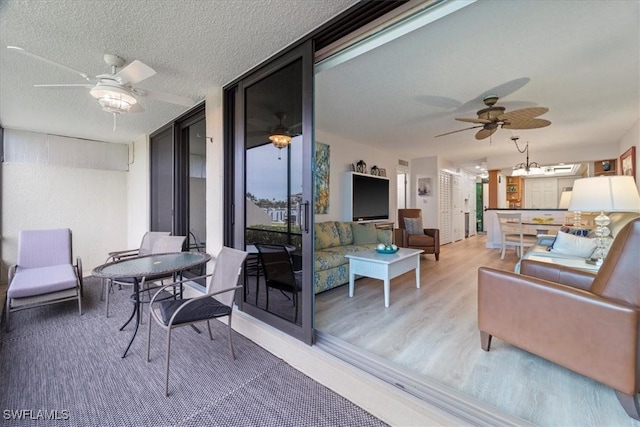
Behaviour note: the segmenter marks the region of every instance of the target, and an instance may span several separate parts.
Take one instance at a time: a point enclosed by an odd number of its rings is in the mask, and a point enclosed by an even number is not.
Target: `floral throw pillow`
[[[421,217],[417,217],[419,218],[404,218],[405,226],[406,229],[409,235],[420,235],[424,234]]]

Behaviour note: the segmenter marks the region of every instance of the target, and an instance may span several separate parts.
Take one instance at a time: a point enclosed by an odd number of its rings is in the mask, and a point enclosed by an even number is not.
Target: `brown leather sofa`
[[[439,260],[440,248],[439,229],[431,228],[427,228],[423,229],[424,235],[412,235],[408,233],[405,227],[405,223],[404,218],[421,218],[421,209],[398,209],[398,229],[395,230],[395,242],[397,246],[408,248],[423,249],[425,254],[434,254],[437,262]]]
[[[628,415],[640,421],[640,406],[638,395],[640,388],[640,268],[638,263],[640,251],[640,217],[628,223],[617,235],[602,266],[596,274],[557,265],[529,260],[522,260],[520,274],[481,267],[478,271],[478,325],[483,349],[489,352],[492,336],[612,387]]]

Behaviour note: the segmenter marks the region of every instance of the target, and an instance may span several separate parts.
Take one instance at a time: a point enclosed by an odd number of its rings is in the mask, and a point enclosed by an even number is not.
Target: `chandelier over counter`
[[[510,138],[516,146],[517,150],[521,153],[526,153],[526,162],[517,164],[513,167],[512,176],[524,176],[538,174],[544,174],[544,169],[536,162],[529,162],[528,140],[524,148],[525,149],[520,149],[517,142],[519,138],[515,136]]]

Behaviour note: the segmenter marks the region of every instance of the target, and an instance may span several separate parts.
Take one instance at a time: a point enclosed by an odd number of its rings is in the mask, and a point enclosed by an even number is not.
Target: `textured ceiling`
[[[584,147],[616,143],[640,118],[640,0],[549,1],[543,0],[494,1],[480,0],[378,48],[316,75],[316,128],[387,150],[394,149],[403,159],[436,155],[461,165],[517,153],[509,138],[515,134],[530,143],[531,161],[540,153],[570,147],[579,162]],[[140,88],[173,93],[199,100],[214,89],[227,83],[356,2],[352,0],[301,1],[267,0],[225,1],[102,0],[12,1],[0,1],[0,123],[6,127],[115,142],[129,142],[140,134],[149,133],[181,114],[186,108],[142,98],[145,112],[118,117],[117,132],[112,132],[112,116],[102,111],[86,89],[36,89],[32,84],[84,82],[77,75],[8,50],[4,46],[16,45],[94,76],[109,71],[101,56],[106,52],[145,62],[158,73],[139,84]],[[546,106],[550,111],[542,116],[553,124],[543,129],[514,131],[498,130],[490,140],[475,141],[475,129],[435,139],[435,135],[471,125],[453,120],[457,117],[475,117],[483,96],[495,91],[507,111],[528,106]]]
[[[80,76],[7,49],[6,46],[16,46],[94,76],[111,71],[103,61],[103,53],[112,53],[131,61],[137,59],[153,68],[158,74],[139,83],[136,87],[190,97],[196,101],[201,100],[216,87],[222,86],[322,24],[356,2],[352,0],[301,1],[297,0],[246,0],[224,1],[185,0],[177,1],[155,0],[85,0],[27,1],[1,0],[0,8],[0,124],[5,127],[113,142],[130,142],[139,135],[152,132],[184,112],[187,108],[145,98],[140,99],[145,112],[117,116],[117,130],[113,132],[113,117],[102,110],[86,88],[62,89],[34,88],[33,84],[86,83]]]

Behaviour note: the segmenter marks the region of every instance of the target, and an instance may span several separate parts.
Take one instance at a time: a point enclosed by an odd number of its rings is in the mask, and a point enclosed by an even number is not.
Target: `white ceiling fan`
[[[89,89],[92,96],[97,99],[102,109],[107,112],[114,114],[114,121],[116,114],[122,114],[140,112],[145,111],[138,101],[138,97],[145,97],[173,104],[190,107],[196,103],[193,99],[177,95],[138,88],[134,85],[156,74],[152,68],[138,60],[133,61],[122,69],[126,61],[117,55],[109,54],[104,54],[104,62],[111,67],[111,74],[100,74],[92,78],[85,73],[54,61],[29,52],[19,47],[6,46],[11,50],[69,71],[80,76],[89,83],[75,84],[37,84],[33,87],[43,87],[72,88],[83,87]]]

